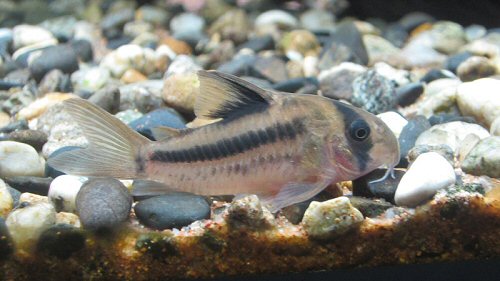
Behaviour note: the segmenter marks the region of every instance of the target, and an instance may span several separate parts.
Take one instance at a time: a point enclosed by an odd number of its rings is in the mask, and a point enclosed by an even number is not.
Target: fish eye
[[[362,141],[368,138],[370,134],[370,128],[367,123],[363,120],[362,119],[358,119],[351,123],[349,130],[350,137],[354,140],[357,141]]]

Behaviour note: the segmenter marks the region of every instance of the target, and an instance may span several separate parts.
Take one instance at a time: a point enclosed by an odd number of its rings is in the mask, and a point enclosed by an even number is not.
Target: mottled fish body
[[[331,183],[353,179],[381,166],[393,169],[399,158],[399,148],[396,138],[382,121],[370,113],[343,103],[318,96],[285,94],[264,90],[236,77],[216,72],[199,71],[200,93],[195,106],[195,114],[202,118],[223,120],[195,129],[178,130],[169,128],[159,128],[154,131],[158,141],[151,141],[138,134],[108,113],[84,100],[74,99],[65,102],[68,111],[81,126],[89,142],[87,149],[68,152],[49,160],[51,165],[69,174],[89,176],[110,176],[120,178],[141,178],[160,182],[172,189],[206,195],[239,194],[257,194],[274,210],[309,199]],[[162,190],[144,190],[144,192],[157,192]]]

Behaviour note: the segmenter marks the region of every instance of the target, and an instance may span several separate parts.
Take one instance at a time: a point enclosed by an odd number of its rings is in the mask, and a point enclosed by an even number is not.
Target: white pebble
[[[62,175],[57,177],[51,182],[48,194],[49,201],[53,204],[57,212],[70,212],[74,213],[76,210],[75,200],[78,193],[82,185],[88,178],[69,175]]]
[[[397,188],[395,195],[395,200],[396,204],[402,206],[415,207],[429,199],[439,190],[455,183],[456,178],[452,165],[442,156],[435,152],[430,152],[419,155],[402,178]]]
[[[32,147],[26,144],[12,141],[0,141],[0,177],[29,176],[44,176],[45,163],[44,159],[38,155],[37,151]]]
[[[24,251],[29,253],[33,251],[38,239],[42,233],[56,222],[56,213],[52,205],[48,203],[39,203],[15,210],[6,218],[6,224],[10,234],[18,251]]]
[[[345,233],[362,222],[364,218],[360,211],[354,208],[347,197],[339,197],[323,202],[312,201],[304,215],[302,222],[307,233],[313,238],[323,239],[337,236]]]
[[[13,207],[13,199],[5,183],[1,178],[0,181],[0,216],[1,218],[5,218],[12,209]]]
[[[495,119],[500,116],[500,98],[497,90],[500,88],[500,80],[489,78],[484,78],[461,84],[457,90],[457,103],[459,108],[463,115],[472,115],[480,122],[486,124],[489,128]]]
[[[268,25],[275,25],[282,26],[288,28],[292,28],[298,26],[298,21],[295,17],[288,13],[284,11],[278,10],[270,10],[261,14],[256,18],[255,23],[255,27],[260,27]]]
[[[377,117],[381,119],[389,128],[394,134],[398,139],[402,130],[408,123],[408,121],[398,113],[391,111],[387,112],[385,112],[377,115]]]

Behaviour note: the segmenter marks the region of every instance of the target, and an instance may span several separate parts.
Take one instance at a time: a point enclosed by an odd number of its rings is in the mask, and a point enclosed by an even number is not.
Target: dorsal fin
[[[158,127],[152,128],[151,130],[155,139],[155,140],[159,141],[169,139],[175,137],[177,137],[181,135],[183,130],[173,128],[164,126],[160,126]]]
[[[197,117],[212,119],[219,118],[226,118],[235,114],[240,114],[243,112],[251,112],[254,110],[260,110],[268,106],[273,100],[272,94],[267,91],[239,78],[232,75],[222,73],[215,71],[202,71],[198,71],[198,76],[200,83],[200,91],[196,101],[194,110]]]

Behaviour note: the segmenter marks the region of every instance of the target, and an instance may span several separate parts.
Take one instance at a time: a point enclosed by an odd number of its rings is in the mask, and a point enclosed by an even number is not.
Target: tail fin
[[[127,178],[135,178],[139,176],[143,167],[140,162],[139,151],[140,147],[149,144],[149,140],[131,129],[122,122],[110,114],[100,108],[89,102],[81,99],[70,99],[64,101],[65,109],[81,128],[89,143],[88,147],[84,149],[71,151],[61,154],[49,160],[49,165],[68,174],[87,176],[107,176],[126,179]]]

